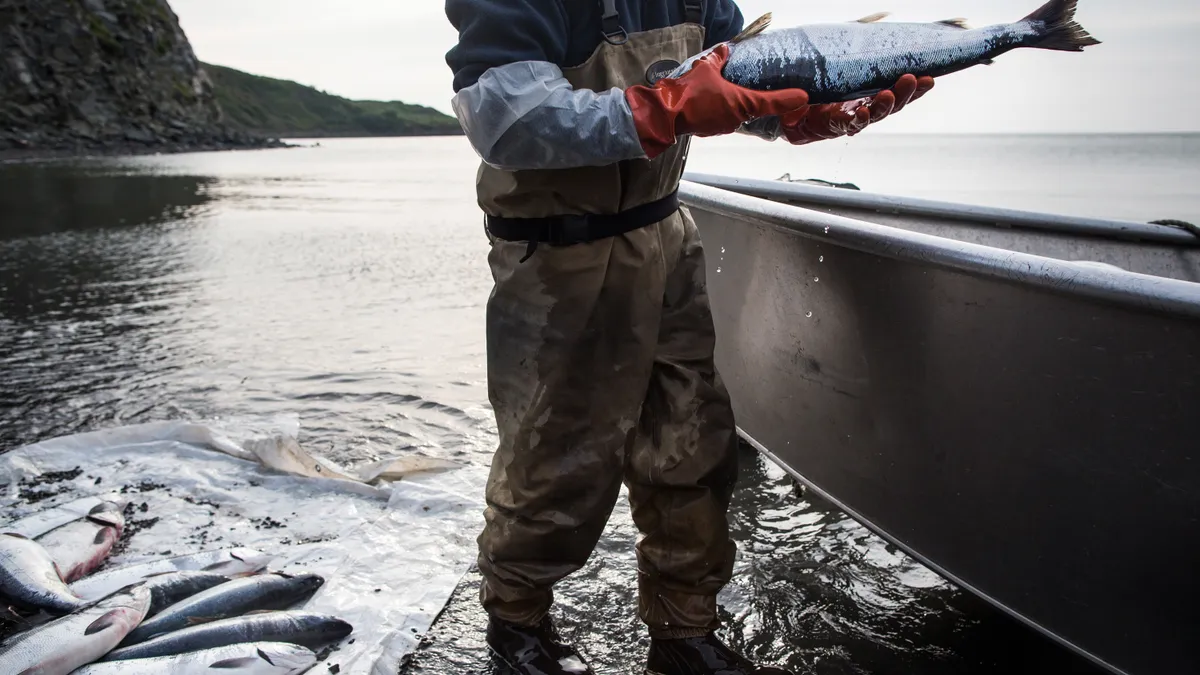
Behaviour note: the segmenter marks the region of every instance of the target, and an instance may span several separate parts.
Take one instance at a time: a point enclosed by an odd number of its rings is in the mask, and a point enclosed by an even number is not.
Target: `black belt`
[[[536,218],[514,218],[487,216],[485,221],[488,232],[496,238],[513,242],[529,241],[529,249],[522,262],[529,258],[540,242],[558,246],[568,246],[620,235],[665,220],[679,209],[678,192],[673,192],[665,197],[615,214],[596,214],[564,215]]]

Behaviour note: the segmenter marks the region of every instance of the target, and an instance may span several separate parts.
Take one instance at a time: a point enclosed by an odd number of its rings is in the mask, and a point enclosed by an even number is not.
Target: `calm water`
[[[486,465],[494,439],[484,375],[483,312],[488,293],[487,246],[472,190],[476,158],[461,139],[326,140],[317,148],[0,166],[0,449],[85,429],[161,419],[287,412],[301,415],[305,443],[343,462],[354,463],[411,449]],[[730,640],[767,660],[807,673],[1094,673],[1071,656],[940,580],[831,507],[803,494],[776,468],[746,452],[742,484],[730,515],[743,553],[736,579],[722,598]],[[1200,137],[947,138],[868,136],[798,149],[741,138],[697,143],[691,169],[774,179],[782,174],[849,181],[882,192],[1141,220],[1171,217],[1200,221]],[[633,544],[637,536],[622,502],[588,568],[564,583],[559,595],[563,625],[596,664],[611,672],[636,673],[646,645],[635,612]],[[475,575],[469,576],[408,671],[415,673],[486,673]]]

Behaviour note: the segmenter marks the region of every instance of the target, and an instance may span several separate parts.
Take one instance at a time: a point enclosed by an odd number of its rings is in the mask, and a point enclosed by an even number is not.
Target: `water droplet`
[[[722,272],[722,270],[719,266],[716,271],[717,271],[718,274]]]
[[[819,277],[814,277],[814,281],[817,282],[819,282]]]
[[[721,252],[723,255],[726,251],[725,247],[721,247]]]
[[[806,315],[806,318],[810,318],[813,316],[813,312],[809,311]]]
[[[824,232],[828,234],[830,232],[830,228],[831,227],[827,226],[824,228]]]
[[[820,256],[819,258],[819,262],[823,262],[824,260],[824,256]]]

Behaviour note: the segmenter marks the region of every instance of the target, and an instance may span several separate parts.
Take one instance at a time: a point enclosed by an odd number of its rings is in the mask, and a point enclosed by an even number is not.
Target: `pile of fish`
[[[0,673],[7,675],[213,675],[293,675],[307,671],[319,660],[314,650],[335,644],[351,634],[353,626],[337,617],[294,609],[312,597],[325,582],[315,574],[287,574],[267,569],[273,557],[247,547],[212,550],[100,570],[126,526],[120,503],[91,496],[39,512],[0,528],[0,612],[24,628],[0,643]]]

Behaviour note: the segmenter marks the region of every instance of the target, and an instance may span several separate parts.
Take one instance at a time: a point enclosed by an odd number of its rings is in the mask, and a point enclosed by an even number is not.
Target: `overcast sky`
[[[1078,19],[1103,44],[1079,54],[1022,49],[1000,57],[992,67],[980,66],[940,79],[936,90],[918,104],[880,126],[896,132],[1070,132],[1200,131],[1200,0],[1080,0]],[[264,75],[293,80],[350,98],[413,101],[450,113],[451,73],[443,58],[458,38],[444,14],[444,0],[169,0],[201,60]],[[739,4],[748,21],[771,10],[776,28],[814,22],[847,20],[890,9],[894,21],[925,21],[964,16],[974,27],[1017,20],[1031,12],[1042,0],[910,0],[887,2],[876,0],[843,0],[835,4],[808,0],[741,0]]]

